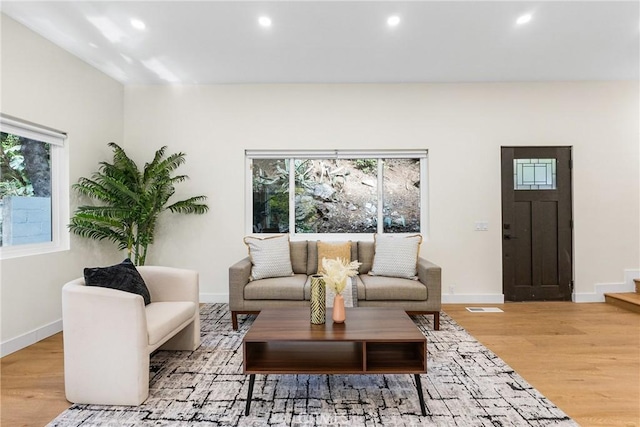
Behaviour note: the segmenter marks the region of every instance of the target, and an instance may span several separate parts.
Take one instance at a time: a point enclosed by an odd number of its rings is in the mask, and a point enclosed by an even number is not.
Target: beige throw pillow
[[[293,276],[292,264],[290,256],[289,235],[278,235],[273,237],[260,238],[249,236],[245,237],[244,241],[248,248],[249,254],[252,264],[250,280],[257,280],[267,278],[276,277]]]
[[[341,258],[351,263],[351,241],[345,242],[327,242],[317,241],[318,263],[318,274],[323,274],[324,272],[322,265],[322,258],[333,259]]]
[[[422,241],[422,235],[412,235],[408,236],[387,234],[383,235],[376,234],[374,237],[375,243],[375,249],[372,270],[368,273],[371,275],[395,277],[405,278],[417,280],[417,263],[419,252],[419,248]]]

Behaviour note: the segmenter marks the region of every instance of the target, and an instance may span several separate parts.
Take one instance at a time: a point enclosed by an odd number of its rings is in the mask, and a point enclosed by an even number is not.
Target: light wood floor
[[[504,360],[529,382],[582,426],[615,427],[640,427],[640,314],[631,312],[603,303],[579,304],[557,302],[553,303],[510,303],[496,306],[503,309],[505,313],[469,313],[463,305],[445,305],[443,309],[470,333]],[[62,335],[58,334],[1,359],[1,426],[44,426],[70,405],[64,398]]]

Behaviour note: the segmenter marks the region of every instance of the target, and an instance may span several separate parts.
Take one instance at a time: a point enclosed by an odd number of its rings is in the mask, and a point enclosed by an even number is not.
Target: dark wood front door
[[[571,191],[571,147],[503,147],[501,160],[502,178],[502,222],[503,290],[506,301],[571,300],[572,284],[572,214]]]

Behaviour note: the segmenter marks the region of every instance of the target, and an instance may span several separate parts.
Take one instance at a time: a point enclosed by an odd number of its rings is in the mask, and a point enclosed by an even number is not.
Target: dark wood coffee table
[[[310,308],[275,308],[262,310],[243,339],[244,374],[249,374],[249,386],[245,414],[249,414],[256,374],[414,374],[422,415],[426,414],[420,374],[426,372],[426,339],[403,309],[383,308],[363,308],[346,308],[346,321],[342,324],[333,323],[329,309],[326,323],[322,325],[310,324]]]

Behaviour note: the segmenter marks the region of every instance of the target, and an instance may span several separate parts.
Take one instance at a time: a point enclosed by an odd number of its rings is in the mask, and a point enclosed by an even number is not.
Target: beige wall
[[[94,171],[99,161],[107,158],[110,152],[105,144],[110,141],[123,142],[123,89],[122,85],[39,36],[5,15],[1,15],[1,56],[0,111],[12,116],[67,132],[70,151],[70,182],[74,184],[80,176],[88,176]],[[61,288],[64,283],[82,275],[82,267],[99,265],[119,260],[120,256],[109,244],[101,244],[72,237],[70,251],[0,261],[1,299],[1,337],[3,354],[58,331],[61,326]],[[76,206],[75,197],[71,194],[71,213]]]
[[[0,112],[65,131],[70,135],[70,184],[94,171],[99,161],[110,158],[109,141],[121,142],[136,160],[148,160],[156,148],[166,144],[171,152],[186,151],[187,163],[179,170],[192,178],[178,187],[179,195],[208,194],[211,212],[203,216],[165,215],[147,263],[194,268],[200,272],[202,301],[227,301],[227,268],[247,253],[241,239],[245,234],[244,149],[343,148],[427,148],[429,152],[429,232],[421,254],[443,266],[444,301],[493,302],[502,299],[500,212],[500,147],[508,145],[566,145],[574,147],[575,280],[578,300],[597,300],[602,284],[618,284],[637,274],[640,266],[639,86],[637,82],[484,84],[139,86],[124,87],[2,14]],[[121,255],[110,245],[72,237],[70,252],[0,261],[2,352],[56,330],[61,323],[60,289],[66,281],[81,275],[83,267],[119,262]],[[476,220],[489,221],[489,232],[472,231]],[[77,206],[72,194],[71,211]]]
[[[244,149],[342,148],[427,148],[429,152],[429,232],[421,254],[442,266],[445,302],[494,302],[502,300],[501,251],[500,146],[557,145],[573,146],[574,168],[575,274],[577,300],[597,300],[596,284],[625,282],[625,269],[637,274],[640,265],[639,88],[637,82],[581,83],[414,84],[398,85],[235,85],[204,86],[126,86],[125,91],[125,145],[138,160],[148,159],[157,147],[167,144],[170,152],[186,151],[188,160],[181,170],[193,179],[178,189],[183,195],[206,194],[210,199],[211,212],[204,216],[166,216],[149,258],[152,263],[186,266],[200,270],[202,300],[226,301],[228,266],[247,254],[241,238],[245,235]],[[489,232],[472,231],[476,220],[488,220]]]

